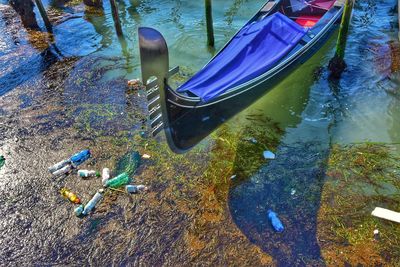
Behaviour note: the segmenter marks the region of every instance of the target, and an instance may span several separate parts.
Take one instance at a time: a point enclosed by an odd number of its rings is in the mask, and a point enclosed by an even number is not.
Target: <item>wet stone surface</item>
[[[210,150],[208,144],[185,155],[176,155],[169,151],[165,143],[139,137],[145,115],[140,93],[124,94],[126,80],[100,81],[97,77],[106,69],[98,68],[89,68],[97,58],[63,60],[56,63],[42,74],[20,86],[1,98],[4,115],[0,124],[2,136],[0,154],[7,156],[7,164],[0,170],[1,178],[0,190],[5,200],[0,227],[4,234],[0,254],[7,259],[7,264],[19,265],[74,264],[85,261],[90,264],[165,265],[187,264],[244,265],[272,264],[273,260],[254,245],[236,228],[230,216],[226,201],[230,181],[227,177],[221,180],[223,169],[215,170],[207,166]],[[150,186],[150,192],[137,195],[129,195],[120,192],[108,191],[94,213],[82,219],[76,218],[73,212],[74,205],[63,199],[59,192],[60,187],[66,187],[75,193],[86,203],[101,185],[101,178],[80,179],[75,172],[65,177],[55,178],[46,170],[49,166],[85,148],[90,148],[93,156],[82,168],[100,170],[104,167],[108,167],[115,172],[117,165],[132,164],[124,159],[132,150],[151,155],[150,159],[143,160],[134,177],[135,182]],[[102,102],[95,98],[80,99],[80,90],[91,90],[96,88],[99,96],[105,95]],[[209,173],[208,179],[204,179],[203,172]],[[114,97],[109,97],[110,92],[115,92]],[[77,72],[81,78],[77,80]]]

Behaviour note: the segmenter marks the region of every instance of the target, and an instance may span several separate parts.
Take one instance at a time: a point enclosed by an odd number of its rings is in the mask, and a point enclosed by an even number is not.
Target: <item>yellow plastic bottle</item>
[[[62,196],[70,201],[75,204],[81,204],[81,200],[77,197],[77,195],[65,188],[62,188],[60,191],[60,192]]]

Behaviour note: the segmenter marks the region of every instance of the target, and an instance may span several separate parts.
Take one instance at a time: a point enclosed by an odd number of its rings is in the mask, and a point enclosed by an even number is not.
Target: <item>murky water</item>
[[[5,2],[0,2],[0,154],[5,156],[7,162],[0,171],[0,191],[5,200],[0,227],[2,233],[0,255],[5,264],[49,265],[58,264],[173,265],[197,264],[220,265],[243,265],[316,266],[325,265],[317,235],[319,211],[327,162],[332,145],[365,142],[400,143],[400,99],[398,75],[398,46],[394,1],[376,0],[357,2],[346,52],[347,70],[340,81],[329,81],[326,67],[334,51],[334,37],[309,61],[250,107],[233,118],[186,155],[178,156],[169,153],[162,138],[157,143],[150,139],[139,138],[137,134],[145,126],[146,108],[142,92],[127,92],[126,79],[140,77],[136,30],[141,25],[156,27],[164,34],[169,46],[171,66],[179,65],[186,75],[193,73],[206,63],[214,52],[207,48],[202,1],[126,1],[117,2],[125,39],[117,39],[107,0],[103,12],[94,12],[82,7],[50,1],[52,14],[61,14],[65,21],[56,25],[54,30],[53,45],[38,45],[35,36],[19,28],[7,29],[8,22],[17,22]],[[154,159],[144,162],[135,179],[151,186],[151,193],[134,197],[111,194],[94,215],[82,220],[75,218],[71,207],[58,194],[59,187],[66,186],[76,191],[84,199],[89,199],[99,186],[97,181],[72,178],[52,179],[46,169],[51,164],[84,147],[91,147],[95,156],[88,168],[114,167],[126,153],[136,149],[143,153],[151,153]],[[213,1],[216,42],[217,50],[255,13],[264,1],[220,1]],[[273,209],[279,214],[286,228],[283,234],[275,234],[266,217],[267,209]],[[261,154],[264,149],[274,150],[277,160],[265,162]],[[258,145],[245,143],[251,137],[258,139]],[[43,36],[40,43],[50,43],[53,39]],[[238,174],[236,180],[228,180],[232,174]]]

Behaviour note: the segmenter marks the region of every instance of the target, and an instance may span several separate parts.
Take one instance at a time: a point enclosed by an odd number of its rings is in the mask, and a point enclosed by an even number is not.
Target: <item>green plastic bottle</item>
[[[117,188],[125,185],[131,182],[131,178],[129,177],[127,173],[123,172],[125,173],[122,173],[117,176],[116,177],[109,180],[105,183],[105,187]]]
[[[0,156],[0,169],[4,166],[5,162],[5,157],[1,155]]]

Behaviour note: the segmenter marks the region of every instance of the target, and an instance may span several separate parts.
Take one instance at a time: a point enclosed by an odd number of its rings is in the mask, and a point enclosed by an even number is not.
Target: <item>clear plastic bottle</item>
[[[61,161],[48,168],[49,172],[52,173],[53,173],[69,164],[70,162],[70,160],[68,159]]]
[[[126,192],[129,193],[133,194],[145,191],[147,190],[147,187],[143,185],[126,185],[125,188]]]
[[[99,189],[89,202],[85,205],[84,210],[82,212],[83,215],[87,215],[93,210],[96,205],[103,197],[104,191],[103,189]]]
[[[79,217],[80,216],[81,216],[84,209],[84,205],[83,204],[79,205],[77,208],[76,207],[74,211],[75,215]]]
[[[73,167],[69,164],[60,169],[54,172],[53,173],[54,176],[58,176],[69,172],[72,168]]]

